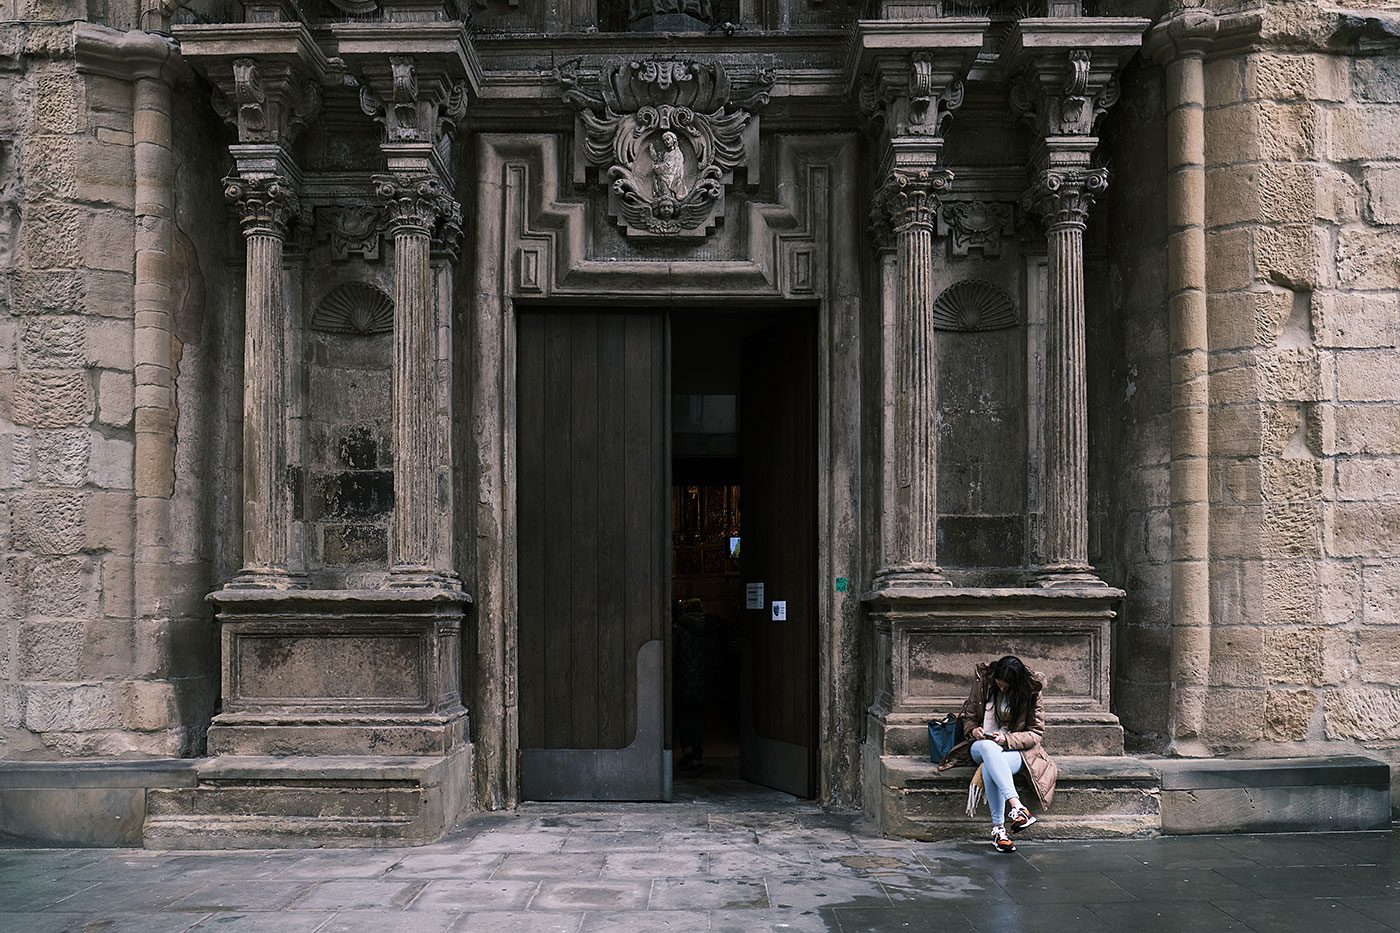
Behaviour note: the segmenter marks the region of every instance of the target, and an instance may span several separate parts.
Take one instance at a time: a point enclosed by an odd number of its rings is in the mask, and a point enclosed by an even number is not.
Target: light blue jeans
[[[983,739],[974,742],[971,748],[971,757],[982,766],[985,790],[993,826],[1000,826],[1004,824],[1007,803],[1010,798],[1019,797],[1014,785],[1013,776],[1021,769],[1023,760],[1020,752],[1005,749],[993,740]]]

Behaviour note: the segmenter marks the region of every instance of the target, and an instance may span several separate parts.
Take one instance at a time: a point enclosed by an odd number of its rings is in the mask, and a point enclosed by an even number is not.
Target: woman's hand
[[[985,739],[987,736],[981,726],[975,726],[969,733],[971,739],[975,741]]]
[[[1004,748],[1008,747],[1009,740],[1007,734],[999,732],[993,735],[992,737],[996,743]]]

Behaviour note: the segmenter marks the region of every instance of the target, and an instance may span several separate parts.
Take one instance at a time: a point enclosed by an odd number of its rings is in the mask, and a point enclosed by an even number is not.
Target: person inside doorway
[[[978,765],[969,788],[967,813],[973,817],[984,793],[990,811],[992,827],[991,840],[997,852],[1012,853],[1017,848],[1007,832],[1006,821],[1016,833],[1035,823],[1037,819],[1023,803],[1013,780],[1016,773],[1029,772],[1030,782],[1042,809],[1050,807],[1059,770],[1044,747],[1043,677],[1031,672],[1017,656],[1006,655],[994,662],[977,664],[969,694],[959,713],[964,738],[938,764],[939,771],[958,765]]]
[[[710,701],[712,670],[716,644],[716,623],[706,614],[701,599],[693,598],[683,603],[681,615],[675,621],[673,631],[675,692],[674,703],[677,743],[681,750],[679,768],[683,771],[697,771],[703,767],[704,739],[706,716]]]

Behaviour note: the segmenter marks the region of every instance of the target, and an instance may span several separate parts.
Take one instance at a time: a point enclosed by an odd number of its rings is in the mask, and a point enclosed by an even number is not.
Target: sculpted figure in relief
[[[667,131],[661,134],[661,145],[651,144],[647,147],[653,164],[653,195],[658,199],[683,200],[689,192],[685,177],[685,161],[676,132]]]

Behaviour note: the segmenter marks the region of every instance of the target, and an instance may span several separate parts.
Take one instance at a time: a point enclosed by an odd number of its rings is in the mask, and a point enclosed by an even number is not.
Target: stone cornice
[[[84,22],[75,25],[73,50],[79,72],[128,81],[138,78],[155,78],[170,83],[185,70],[178,46],[168,38],[138,30],[122,32],[103,26]]]

